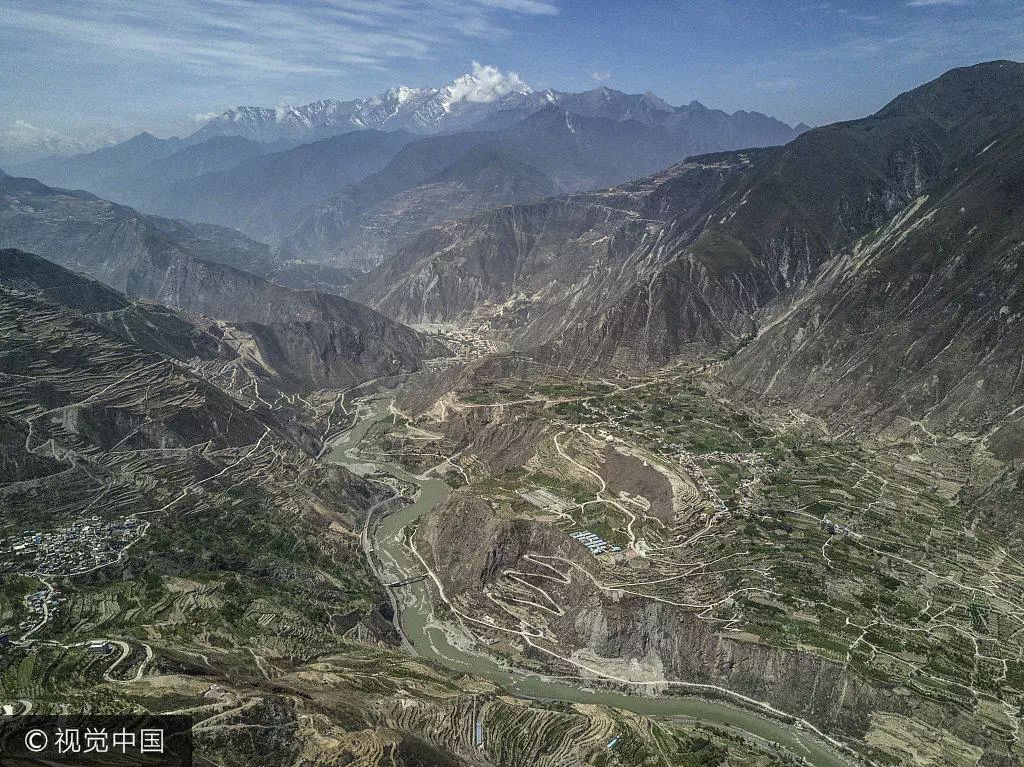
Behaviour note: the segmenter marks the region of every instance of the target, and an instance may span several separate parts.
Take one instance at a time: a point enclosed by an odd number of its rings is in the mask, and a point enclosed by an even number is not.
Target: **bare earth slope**
[[[372,310],[340,297],[289,289],[274,284],[245,269],[259,270],[267,261],[253,261],[253,255],[266,260],[267,249],[232,230],[151,217],[85,193],[53,189],[31,179],[21,179],[0,176],[0,244],[33,251],[67,267],[77,269],[133,297],[145,298],[234,323],[247,323],[264,348],[269,363],[291,377],[295,386],[351,383],[415,368],[421,359],[437,348],[413,331]]]
[[[1009,413],[1018,403],[1014,358],[1020,280],[1015,253],[1019,239],[1024,64],[1000,61],[956,70],[898,98],[871,117],[808,131],[784,147],[702,156],[642,181],[607,190],[506,207],[433,229],[350,289],[352,295],[404,321],[455,321],[502,331],[520,346],[550,346],[552,358],[581,367],[609,362],[633,368],[659,364],[681,353],[700,355],[733,351],[757,338],[729,367],[743,385],[826,412],[871,410],[877,400],[893,413],[984,421],[986,407]],[[951,342],[939,369],[924,365]],[[964,373],[983,363],[986,372],[965,380]]]

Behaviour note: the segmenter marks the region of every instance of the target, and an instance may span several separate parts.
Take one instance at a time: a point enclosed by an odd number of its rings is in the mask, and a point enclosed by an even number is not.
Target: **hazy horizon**
[[[623,13],[619,3],[577,3],[560,0],[440,0],[382,5],[355,0],[318,5],[220,0],[200,6],[160,2],[143,10],[117,0],[74,6],[13,0],[0,21],[0,43],[9,54],[0,74],[6,104],[0,130],[9,142],[24,135],[49,133],[98,145],[146,130],[162,136],[189,134],[209,116],[240,105],[298,105],[320,100],[366,98],[394,87],[438,87],[471,70],[473,61],[488,65],[539,90],[580,91],[603,85],[633,94],[649,90],[676,106],[697,100],[712,109],[759,111],[789,123],[818,125],[872,113],[902,91],[954,67],[1000,58],[1024,57],[1024,10],[1004,0],[912,0],[881,9],[869,2],[774,3],[771,9],[740,3],[695,3],[680,9],[656,1]],[[73,47],[75,67],[67,67],[68,47]],[[637,60],[637,45],[650,53]]]

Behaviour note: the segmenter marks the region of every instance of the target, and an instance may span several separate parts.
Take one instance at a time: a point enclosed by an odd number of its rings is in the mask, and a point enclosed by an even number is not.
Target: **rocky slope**
[[[199,226],[146,216],[85,193],[51,189],[32,179],[0,178],[0,244],[38,253],[65,266],[79,270],[133,297],[145,298],[231,322],[246,324],[275,368],[295,387],[339,385],[415,368],[423,356],[437,350],[415,332],[345,298],[287,289],[211,257],[253,268],[248,259],[253,251],[266,258],[266,249],[230,230],[209,226]]]
[[[299,211],[343,187],[383,168],[413,136],[403,131],[389,132],[364,130],[320,140],[283,151],[263,152],[225,168],[187,177],[170,184],[138,183],[128,193],[146,209],[169,216],[230,226],[263,241],[273,241]]]
[[[537,578],[559,611],[548,616],[547,628],[563,652],[570,647],[583,663],[637,659],[644,668],[656,668],[657,677],[715,685],[742,693],[804,718],[831,732],[861,738],[867,730],[871,712],[884,709],[905,714],[909,708],[898,700],[887,701],[885,693],[847,671],[844,665],[815,656],[734,638],[717,630],[715,624],[685,610],[619,593],[600,591],[594,584],[593,559],[584,547],[551,524],[496,517],[490,503],[460,491],[429,514],[416,536],[431,568],[441,578],[446,591],[465,601],[481,600],[476,609],[489,613],[485,593],[513,574],[529,574]],[[566,582],[544,569],[543,561],[560,565],[572,562]],[[538,652],[537,659],[551,664],[551,657]]]
[[[731,351],[760,335],[730,366],[742,384],[822,410],[860,409],[897,391],[895,412],[915,417],[940,413],[970,421],[990,406],[1009,413],[1017,398],[1013,359],[1019,282],[1015,258],[1024,64],[994,62],[949,72],[864,119],[808,131],[785,147],[701,156],[644,181],[602,192],[503,208],[432,230],[353,288],[352,294],[402,320],[483,322],[510,335],[519,345],[554,345],[554,356],[583,365],[606,362],[630,365],[658,364],[677,354]],[[926,363],[953,340],[944,362],[934,371]],[[955,408],[966,388],[973,387],[973,404]],[[964,378],[959,394],[940,404]],[[963,375],[985,361],[975,378]]]
[[[110,393],[113,398],[125,397],[125,403],[104,407],[83,405],[74,418],[59,420],[60,407],[34,424],[40,440],[48,428],[69,430],[66,440],[96,441],[103,448],[128,441],[137,446],[173,446],[196,440],[214,439],[220,446],[247,445],[269,426],[277,438],[294,441],[285,428],[258,412],[248,413],[231,401],[231,396],[188,369],[189,362],[229,364],[241,358],[218,333],[214,323],[169,310],[162,306],[137,304],[113,289],[67,270],[40,257],[17,250],[0,250],[0,281],[5,317],[14,320],[3,373],[16,394],[39,397],[39,406],[74,402],[78,393],[76,381],[89,390],[95,377],[108,377],[112,381],[134,371],[137,379],[165,380],[168,402],[162,402],[155,388],[150,400],[129,405],[130,397],[124,391]],[[57,327],[82,345],[72,357],[54,347],[48,383],[28,384],[20,373],[32,367],[29,359],[44,355],[43,337],[55,338]],[[196,402],[175,414],[168,404],[176,387],[193,390]],[[140,427],[141,410],[160,411],[163,415]],[[48,324],[41,319],[48,310],[55,316]],[[57,438],[65,449],[73,449],[70,443]]]
[[[1004,415],[1017,413],[1024,401],[1020,364],[1024,338],[1024,274],[1019,256],[1024,223],[1024,101],[1005,98],[1001,86],[1024,82],[1021,64],[993,64],[982,82],[961,71],[945,77],[941,89],[926,88],[903,96],[879,115],[890,123],[928,115],[930,132],[916,152],[924,159],[914,177],[914,198],[889,221],[837,254],[804,290],[779,306],[765,320],[757,338],[727,365],[730,376],[761,395],[786,399],[839,418],[852,419],[865,412],[882,425],[897,416],[981,432],[998,427]],[[1010,456],[1021,435],[1019,422],[994,431],[989,445]],[[966,104],[956,99],[968,85],[973,89]]]
[[[499,143],[487,140],[488,134],[461,134],[416,142],[406,147],[386,168],[304,210],[280,240],[280,256],[324,261],[344,267],[369,268],[415,239],[422,231],[442,222],[506,204],[540,199],[560,191],[550,177]]]
[[[701,694],[737,693],[803,719],[861,751],[875,764],[942,765],[1017,764],[1017,743],[1006,734],[1016,729],[1020,677],[1013,671],[1017,652],[1001,619],[971,621],[988,609],[975,603],[976,585],[993,576],[988,562],[998,560],[1001,579],[1017,566],[1004,559],[1019,542],[1020,520],[1006,494],[1013,477],[961,436],[941,442],[872,441],[853,451],[840,435],[825,435],[821,422],[788,412],[783,442],[762,432],[756,454],[768,459],[765,493],[737,503],[733,495],[713,509],[709,500],[732,484],[732,469],[753,455],[711,450],[724,444],[703,431],[709,425],[734,435],[747,429],[725,415],[733,405],[717,394],[686,411],[667,404],[686,387],[664,378],[629,377],[619,408],[607,394],[588,397],[595,410],[617,413],[613,418],[578,418],[584,410],[562,399],[588,390],[578,382],[561,389],[550,375],[538,376],[536,388],[505,374],[492,387],[450,396],[427,413],[419,431],[445,435],[467,482],[428,514],[415,532],[414,544],[444,588],[448,601],[492,652],[552,673],[635,682],[667,694],[691,684],[702,685]],[[592,555],[574,536],[586,529],[622,546],[643,526],[642,553]],[[645,521],[612,511],[614,519],[587,511],[617,498],[622,505],[642,497]],[[836,464],[796,475],[782,443],[789,442],[801,462],[815,453]],[[695,484],[672,482],[675,503],[658,509],[659,482],[683,467]],[[674,431],[659,454],[633,443],[651,438],[661,417]],[[1014,611],[1013,586],[1006,581],[985,596]],[[543,489],[568,503],[541,507],[523,496]],[[979,660],[974,645],[1004,653],[1010,672],[998,675],[1004,660]],[[771,409],[764,408],[745,423],[772,423]],[[979,539],[1000,552],[991,558],[974,549]],[[949,606],[937,594],[955,583]],[[484,392],[494,395],[495,405],[478,405]],[[935,505],[939,484],[948,502]],[[994,673],[971,670],[988,661]],[[779,633],[769,627],[776,619],[786,625]],[[413,455],[423,442],[408,441]]]
[[[147,237],[174,243],[198,258],[262,274],[274,266],[275,260],[268,247],[227,228],[203,224],[195,224],[147,215],[88,193],[48,187],[34,179],[13,177],[2,174],[0,178],[0,244],[43,254],[64,250],[75,251],[60,258],[118,289],[124,289],[127,279],[128,253]]]
[[[727,164],[688,164],[645,180],[605,191],[554,198],[530,204],[504,207],[463,221],[443,225],[423,234],[418,240],[354,285],[351,295],[376,306],[389,315],[412,321],[460,321],[488,324],[491,328],[509,333],[521,345],[543,345],[579,325],[591,326],[597,316],[616,307],[640,281],[653,279],[663,266],[664,232],[675,218],[696,217],[705,201],[719,189],[732,168]]]

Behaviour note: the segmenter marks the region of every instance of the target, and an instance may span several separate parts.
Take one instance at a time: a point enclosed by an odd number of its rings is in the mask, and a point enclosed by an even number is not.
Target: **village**
[[[112,563],[118,560],[124,550],[141,536],[145,524],[133,518],[106,522],[95,515],[50,532],[42,532],[28,528],[19,536],[0,541],[0,572],[27,572],[45,576],[64,577],[80,574]]]
[[[428,335],[434,336],[446,344],[452,351],[454,356],[447,358],[443,357],[426,361],[427,367],[444,367],[456,362],[460,363],[482,358],[498,351],[498,345],[493,341],[470,332],[438,324],[415,325],[414,328]]]
[[[141,537],[145,524],[133,518],[122,520],[106,521],[94,515],[51,532],[44,532],[34,529],[26,529],[19,535],[0,541],[0,573],[22,573],[35,575],[46,587],[24,597],[28,615],[17,626],[23,641],[35,633],[55,615],[66,600],[59,588],[49,583],[48,579],[82,574],[116,562],[127,548]],[[0,648],[12,642],[6,627],[0,627]]]

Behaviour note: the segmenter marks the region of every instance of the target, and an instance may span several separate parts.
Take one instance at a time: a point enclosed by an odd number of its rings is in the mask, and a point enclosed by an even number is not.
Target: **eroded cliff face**
[[[930,421],[936,428],[994,434],[989,444],[999,455],[1014,456],[1011,444],[1020,438],[1020,426],[1001,422],[1024,402],[1020,376],[1020,353],[1024,343],[1024,277],[1019,244],[1024,225],[1020,180],[1024,175],[1024,143],[1018,135],[966,160],[956,178],[937,185],[905,207],[893,219],[830,260],[804,291],[765,315],[758,337],[726,366],[734,381],[759,395],[786,399],[843,422],[860,421],[866,413],[873,425],[884,426],[895,418]]]
[[[544,637],[532,641],[579,665],[558,662],[555,657],[532,648],[527,654],[543,665],[601,680],[603,675],[646,683],[665,679],[662,691],[674,689],[670,682],[706,685],[740,694],[807,721],[834,736],[861,743],[879,733],[879,722],[909,717],[979,755],[989,746],[989,735],[971,718],[932,701],[878,685],[849,671],[845,665],[802,650],[764,645],[748,634],[724,632],[721,623],[688,609],[594,586],[594,560],[584,547],[550,524],[497,517],[489,502],[459,490],[426,517],[416,535],[417,547],[460,607],[494,615],[494,603],[484,593],[496,594],[510,575],[544,571],[542,562],[559,562],[568,578],[549,577],[540,582],[561,614],[545,611],[531,614],[544,626]],[[712,689],[690,688],[695,694],[716,695]]]
[[[769,704],[779,710],[807,720],[830,732],[841,732],[860,739],[868,730],[871,712],[881,709],[907,714],[909,707],[889,698],[888,693],[847,672],[844,666],[813,654],[773,647],[723,634],[716,623],[672,606],[632,597],[608,598],[591,595],[586,604],[580,605],[571,620],[557,626],[560,640],[568,647],[586,651],[587,657],[615,662],[633,658],[657,662],[666,679],[718,686]]]
[[[395,317],[446,321],[463,318],[478,310],[492,326],[541,343],[589,312],[609,304],[631,284],[630,276],[644,269],[644,258],[630,258],[643,244],[652,244],[651,234],[667,219],[656,191],[668,179],[667,175],[606,191],[501,208],[461,222],[449,224],[430,231],[355,287],[353,293]],[[686,178],[698,187],[701,181],[713,184],[717,173]]]
[[[553,345],[559,356],[577,367],[604,361],[627,367],[655,366],[688,349],[705,353],[733,346],[756,332],[756,312],[779,296],[803,287],[840,245],[879,224],[901,207],[919,183],[907,185],[905,164],[910,163],[921,177],[928,177],[914,148],[892,147],[890,155],[863,157],[859,146],[834,157],[845,136],[810,133],[784,148],[736,152],[695,158],[649,178],[609,190],[505,207],[431,230],[350,289],[353,296],[407,322],[463,322],[505,333],[520,347]],[[843,181],[839,187],[802,175],[810,165],[826,161]],[[851,171],[865,162],[894,167],[868,179]]]
[[[352,295],[404,321],[455,321],[500,331],[521,348],[548,346],[559,361],[580,369],[599,363],[638,368],[655,366],[677,356],[732,353],[758,336],[746,364],[735,367],[739,382],[783,399],[797,390],[801,404],[818,400],[818,411],[866,403],[853,390],[881,377],[883,390],[904,388],[889,368],[904,356],[915,370],[952,340],[974,365],[1013,346],[1012,333],[988,321],[998,314],[1007,323],[1018,315],[1016,253],[1019,208],[1021,88],[1024,70],[1014,62],[995,62],[952,72],[897,99],[871,117],[810,130],[785,146],[699,156],[649,178],[607,190],[506,207],[433,229],[352,287]],[[932,386],[924,375],[894,398],[914,417],[967,396],[951,368]],[[950,325],[948,314],[955,318],[938,347],[926,350],[901,328],[914,316],[925,327]],[[930,222],[916,231],[911,252],[907,214],[927,197]],[[875,390],[871,401],[891,402],[889,394]],[[808,376],[819,392],[800,385]],[[889,343],[890,322],[900,337]],[[979,335],[974,328],[984,322],[991,324]]]
[[[480,598],[480,589],[502,577],[503,573],[522,564],[524,556],[532,550],[566,557],[584,566],[588,564],[584,558],[586,551],[581,544],[569,539],[553,526],[527,520],[496,517],[489,502],[467,492],[455,492],[427,515],[416,534],[417,544],[445,585],[466,594],[471,599]]]
[[[511,572],[538,571],[537,557],[569,562],[567,583],[554,579],[545,580],[544,589],[561,608],[561,616],[549,616],[546,626],[560,655],[576,657],[593,668],[608,670],[636,659],[642,666],[662,674],[661,679],[720,686],[770,704],[783,711],[831,729],[861,736],[867,731],[869,712],[882,708],[905,713],[906,706],[886,704],[886,694],[847,672],[844,666],[811,654],[765,646],[749,639],[738,639],[722,632],[720,623],[668,604],[655,602],[613,590],[601,591],[594,584],[594,560],[584,547],[551,524],[496,516],[489,502],[460,490],[429,514],[416,534],[416,541],[448,593],[459,594],[461,599],[487,610],[483,589],[493,587]]]
[[[133,298],[144,298],[236,324],[243,324],[286,387],[300,389],[350,385],[366,379],[418,369],[421,359],[444,352],[442,346],[368,308],[338,296],[293,290],[269,282],[256,274],[267,266],[267,248],[229,229],[206,225],[196,225],[148,216],[82,192],[53,189],[31,179],[0,178],[0,244],[14,245],[86,274]]]

